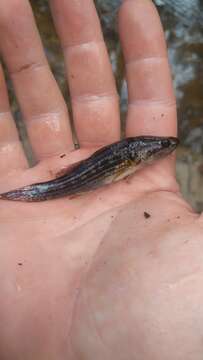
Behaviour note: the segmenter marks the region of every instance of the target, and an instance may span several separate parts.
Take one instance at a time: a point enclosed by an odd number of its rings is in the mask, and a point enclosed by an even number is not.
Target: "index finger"
[[[127,122],[126,132],[127,136],[132,136],[145,134],[146,135],[176,136],[177,130],[176,105],[168,61],[167,52],[164,35],[159,16],[153,3],[149,0],[125,0],[120,10],[119,19],[119,29],[126,65],[126,70],[129,98]]]

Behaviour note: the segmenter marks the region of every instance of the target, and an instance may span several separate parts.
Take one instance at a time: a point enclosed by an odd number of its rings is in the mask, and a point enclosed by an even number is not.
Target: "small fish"
[[[177,146],[179,142],[177,138],[171,137],[139,136],[141,137],[130,137],[106,146],[100,149],[88,158],[74,165],[63,175],[52,180],[40,183],[31,184],[23,187],[0,194],[0,199],[32,202],[41,201],[68,196],[77,195],[95,189],[99,187],[122,179],[135,172],[139,164],[150,163],[155,160],[166,156],[172,152]]]

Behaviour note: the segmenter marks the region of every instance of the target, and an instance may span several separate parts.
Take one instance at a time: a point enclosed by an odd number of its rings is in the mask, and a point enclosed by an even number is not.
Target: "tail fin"
[[[0,194],[0,200],[4,200],[19,201],[31,202],[32,201],[39,201],[37,198],[36,200],[34,194],[30,191],[28,191],[28,187],[24,187],[17,189],[13,190],[3,193]]]

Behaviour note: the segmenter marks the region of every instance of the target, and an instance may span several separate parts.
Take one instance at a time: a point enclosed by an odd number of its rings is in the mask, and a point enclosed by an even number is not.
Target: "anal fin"
[[[123,179],[129,176],[133,173],[134,173],[136,165],[132,160],[126,160],[124,164],[117,172],[114,176],[113,178],[113,182],[115,182]]]

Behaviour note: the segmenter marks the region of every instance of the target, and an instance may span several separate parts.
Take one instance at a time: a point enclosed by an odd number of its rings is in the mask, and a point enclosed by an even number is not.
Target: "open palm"
[[[175,157],[171,156],[137,172],[132,178],[73,199],[66,198],[38,203],[0,202],[0,356],[1,360],[36,359],[41,360],[80,359],[166,359],[201,359],[203,323],[198,322],[201,315],[199,307],[203,299],[199,286],[203,276],[202,239],[203,222],[201,216],[196,215],[184,201],[179,193],[174,174]],[[28,167],[9,108],[2,68],[0,73],[0,192],[5,191],[27,184],[52,178],[60,169],[88,156],[99,147],[118,140],[120,136],[119,103],[111,68],[96,12],[92,0],[50,0],[51,8],[64,53],[67,76],[71,94],[75,127],[81,150],[74,150],[67,108],[47,63],[29,4],[27,0],[0,0],[0,50],[11,76],[27,128],[30,141],[39,163],[33,168]],[[156,10],[149,0],[126,0],[122,5],[119,17],[119,29],[125,60],[129,94],[128,114],[126,124],[126,136],[149,135],[176,136],[176,110],[163,33]]]

